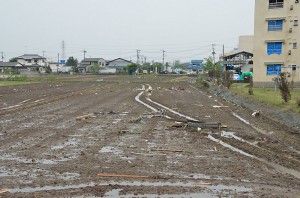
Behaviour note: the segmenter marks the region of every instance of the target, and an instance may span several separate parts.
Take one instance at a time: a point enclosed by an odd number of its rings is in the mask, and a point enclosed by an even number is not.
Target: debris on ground
[[[261,112],[257,110],[256,110],[252,113],[252,117],[259,117],[261,114]]]
[[[129,123],[132,123],[137,124],[142,122],[142,117],[138,117],[140,118],[136,118],[129,121]]]
[[[217,105],[213,106],[213,108],[228,108],[228,106],[215,106]]]
[[[131,131],[127,130],[122,130],[117,133],[120,135],[125,134]]]
[[[128,175],[114,174],[108,174],[102,173],[104,174],[97,174],[97,176],[104,177],[115,177],[130,178],[141,178],[146,179],[151,177],[148,176],[144,176],[132,175]]]
[[[88,115],[84,115],[77,117],[76,116],[76,120],[80,121],[85,120],[91,118],[95,118],[97,117],[93,114],[86,114]]]
[[[184,150],[180,150],[168,149],[151,149],[151,151],[162,152],[186,152]]]
[[[112,110],[107,113],[109,114],[118,114],[118,113]]]
[[[1,189],[3,190],[0,190],[0,194],[4,193],[9,192],[9,191],[5,189]]]
[[[278,143],[278,139],[275,137],[271,135],[266,135],[263,139],[264,141],[274,143]]]

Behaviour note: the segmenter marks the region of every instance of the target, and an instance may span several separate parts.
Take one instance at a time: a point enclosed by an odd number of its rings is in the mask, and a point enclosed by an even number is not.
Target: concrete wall
[[[239,42],[238,51],[244,51],[248,52],[253,53],[254,49],[254,36],[252,35],[243,35],[245,36],[240,36],[239,38]]]
[[[284,8],[269,9],[269,0],[256,0],[255,11],[255,25],[254,48],[254,85],[265,85],[273,83],[272,79],[277,75],[267,75],[267,64],[283,64],[282,72],[288,72],[292,73],[293,79],[295,83],[300,82],[300,68],[297,68],[295,72],[291,68],[283,68],[293,65],[300,66],[300,29],[299,31],[300,26],[294,26],[294,20],[299,20],[300,14],[300,3],[295,3],[295,0],[284,0]],[[267,41],[283,41],[282,54],[278,55],[277,54],[267,55]],[[268,31],[268,20],[276,20],[283,19],[283,30],[279,31]],[[293,43],[297,43],[297,49],[293,49]],[[293,29],[292,33],[288,32],[291,27]],[[289,9],[293,5],[293,10]],[[289,55],[289,50],[291,50],[291,55]]]

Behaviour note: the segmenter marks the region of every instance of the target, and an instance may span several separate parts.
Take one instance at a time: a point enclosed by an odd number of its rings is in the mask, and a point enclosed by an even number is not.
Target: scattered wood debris
[[[131,154],[136,155],[140,155],[152,157],[150,156],[166,156],[166,154],[151,154],[137,153],[131,152]]]
[[[196,122],[188,121],[186,122],[174,122],[176,123],[171,126],[172,127],[177,128],[186,127],[197,128],[195,129],[202,128],[200,129],[210,128],[214,129],[227,128],[227,126],[225,125],[220,124],[222,123],[216,122]]]
[[[201,122],[203,123],[199,122],[188,122],[187,127],[198,128],[208,128],[219,129],[223,127],[221,123],[217,122]]]
[[[259,117],[261,114],[261,112],[257,110],[256,110],[252,113],[252,117]]]
[[[91,118],[95,118],[97,117],[93,114],[86,114],[88,115],[84,115],[82,116],[76,117],[76,120],[80,121],[85,120]]]
[[[117,133],[120,135],[125,134],[131,131],[127,130],[122,130]]]
[[[215,106],[217,105],[213,106],[213,108],[228,108],[228,106]]]
[[[0,194],[8,192],[10,192],[6,189],[1,189],[0,192]]]
[[[134,119],[129,121],[129,123],[133,123],[137,124],[142,122],[142,117],[138,117],[140,118],[136,118]]]
[[[198,186],[205,186],[212,185],[212,183],[207,182],[203,182],[202,181],[198,182],[194,182],[196,183],[193,185]]]
[[[184,150],[180,150],[168,149],[151,149],[151,151],[164,152],[186,152]]]
[[[114,174],[108,174],[102,173],[104,174],[100,173],[102,174],[97,174],[97,176],[104,177],[115,177],[130,178],[142,178],[146,179],[151,177],[148,176],[144,176],[132,175],[128,175]]]

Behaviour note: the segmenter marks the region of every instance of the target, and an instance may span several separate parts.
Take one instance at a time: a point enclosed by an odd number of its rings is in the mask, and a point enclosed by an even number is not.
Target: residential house
[[[188,74],[203,74],[204,72],[204,66],[203,62],[205,61],[202,60],[191,60],[191,63],[189,63],[188,68]]]
[[[289,82],[293,81],[295,85],[300,85],[300,49],[299,45],[300,41],[300,29],[299,25],[300,9],[300,5],[299,0],[255,0],[255,24],[254,47],[254,65],[253,69],[254,81],[254,86],[272,86],[274,83],[273,79],[278,76],[281,72],[285,72],[289,73]]]
[[[106,66],[111,69],[111,68],[115,68],[115,69],[120,71],[124,69],[123,68],[131,64],[133,64],[133,62],[120,58],[118,58],[107,62],[107,65]]]
[[[6,70],[18,70],[16,69],[22,67],[22,65],[17,62],[4,62],[0,61],[0,73],[5,73]]]
[[[16,58],[17,62],[23,66],[22,70],[23,74],[28,75],[32,75],[40,73],[45,73],[46,71],[47,64],[46,62],[46,58],[38,55],[39,54],[24,54],[24,55],[17,57]]]
[[[221,63],[227,71],[234,71],[234,73],[238,73],[240,76],[242,72],[248,72],[252,71],[253,67],[253,53],[243,51],[241,52],[235,53],[228,55],[224,55],[226,56],[222,57],[223,61],[221,61]]]
[[[90,72],[90,68],[94,65],[99,65],[101,67],[105,67],[106,65],[106,60],[105,60],[102,58],[86,58],[82,60],[78,67],[79,73],[88,73]]]

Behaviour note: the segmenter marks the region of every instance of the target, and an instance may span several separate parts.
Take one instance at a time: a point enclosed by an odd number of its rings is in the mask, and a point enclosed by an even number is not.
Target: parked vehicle
[[[238,74],[233,74],[232,78],[234,78],[232,79],[237,81],[240,80],[240,75]]]

